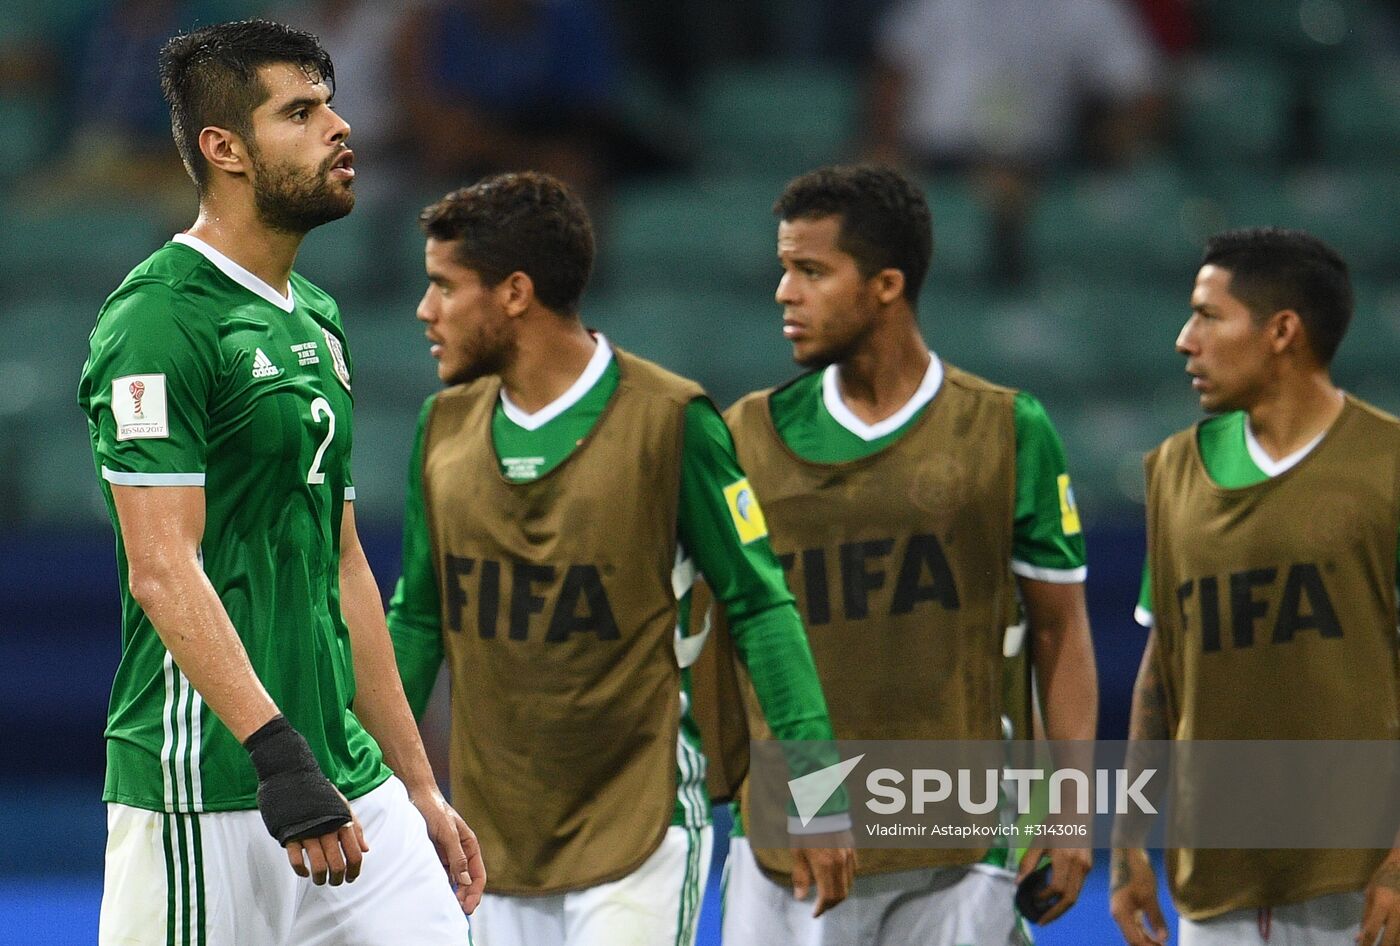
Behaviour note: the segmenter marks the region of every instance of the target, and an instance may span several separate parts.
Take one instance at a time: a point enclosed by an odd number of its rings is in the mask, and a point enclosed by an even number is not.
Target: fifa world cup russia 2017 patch
[[[115,378],[112,383],[111,408],[117,426],[116,441],[169,438],[168,410],[166,394],[166,376],[162,374],[141,374]]]
[[[334,372],[337,378],[348,392],[351,387],[350,375],[343,348],[339,339],[327,329],[323,328],[323,332],[331,357]]]
[[[747,544],[768,535],[765,518],[748,480],[744,478],[724,488],[724,495],[741,543]]]

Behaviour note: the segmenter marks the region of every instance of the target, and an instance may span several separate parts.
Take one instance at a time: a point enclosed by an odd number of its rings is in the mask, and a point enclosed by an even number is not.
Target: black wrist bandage
[[[243,742],[258,776],[257,798],[259,811],[271,835],[283,846],[292,841],[327,834],[350,822],[351,815],[346,803],[322,772],[305,738],[292,727],[282,715],[277,715]]]

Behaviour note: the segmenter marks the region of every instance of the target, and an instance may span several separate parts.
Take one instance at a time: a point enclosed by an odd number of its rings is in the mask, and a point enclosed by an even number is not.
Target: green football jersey
[[[680,546],[672,582],[680,600],[679,625],[689,636],[701,632],[689,620],[690,588],[697,571],[703,572],[717,599],[726,603],[731,632],[746,661],[774,732],[783,739],[823,741],[832,739],[826,708],[783,571],[764,535],[750,540],[737,532],[737,518],[726,491],[744,479],[726,424],[709,400],[697,399],[686,408],[677,529]],[[593,360],[570,390],[542,411],[529,416],[503,398],[493,413],[492,440],[503,477],[518,482],[539,478],[567,459],[604,413],[621,377],[605,337],[601,337]],[[428,538],[421,477],[421,442],[432,399],[427,401],[420,416],[408,487],[402,575],[390,604],[389,623],[406,692],[416,712],[422,712],[442,661],[439,595]],[[682,715],[677,745],[677,797],[672,824],[698,828],[711,820],[705,785],[707,763],[690,706],[690,672],[687,666],[681,672]],[[832,807],[843,812],[844,795]]]
[[[201,564],[242,641],[254,670],[289,722],[306,738],[326,775],[349,799],[362,795],[390,776],[378,747],[351,711],[355,690],[350,640],[339,602],[339,541],[344,502],[355,497],[349,474],[352,437],[349,357],[336,303],[295,273],[285,297],[250,272],[194,238],[180,234],[131,272],[100,310],[78,389],[106,502],[115,528],[122,604],[122,652],[108,708],[105,800],[157,811],[189,812],[255,809],[257,780],[248,755],[190,685],[129,590],[127,557],[110,486],[202,486],[207,520],[199,552]]]
[[[1224,489],[1240,489],[1260,483],[1289,469],[1300,461],[1320,443],[1326,432],[1294,453],[1277,461],[1272,461],[1254,439],[1247,422],[1247,412],[1236,411],[1207,418],[1197,426],[1197,440],[1202,461],[1208,474],[1215,483]],[[1140,594],[1133,618],[1142,626],[1151,627],[1154,622],[1151,598],[1151,577],[1149,564],[1144,562]],[[1400,536],[1397,545],[1397,562],[1400,563]]]

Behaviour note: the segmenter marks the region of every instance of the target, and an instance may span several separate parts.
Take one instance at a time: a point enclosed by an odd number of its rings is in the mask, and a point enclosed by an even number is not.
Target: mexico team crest
[[[338,338],[327,329],[323,328],[323,333],[331,356],[334,373],[348,392],[351,388],[350,375],[343,348]]]

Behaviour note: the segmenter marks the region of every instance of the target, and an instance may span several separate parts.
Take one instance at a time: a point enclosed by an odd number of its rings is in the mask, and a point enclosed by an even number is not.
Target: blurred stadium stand
[[[923,175],[934,216],[936,251],[921,309],[927,337],[944,359],[1040,396],[1063,435],[1090,539],[1090,596],[1103,681],[1103,733],[1121,736],[1141,639],[1128,625],[1142,551],[1140,456],[1168,433],[1197,419],[1197,410],[1174,347],[1204,237],[1227,226],[1302,226],[1333,243],[1352,264],[1359,294],[1356,319],[1334,367],[1340,384],[1390,410],[1400,410],[1400,107],[1400,54],[1393,3],[1366,0],[1195,0],[1198,43],[1166,60],[1169,133],[1151,155],[1119,169],[1070,166],[1043,180],[1027,229],[1031,277],[1010,289],[987,278],[984,257],[990,223],[972,181],[951,174]],[[43,188],[44,173],[64,157],[70,121],[63,70],[44,69],[45,51],[62,50],[101,0],[0,1],[0,666],[20,669],[0,695],[0,733],[19,748],[18,791],[77,779],[96,798],[107,687],[117,652],[116,594],[110,537],[74,392],[94,314],[125,272],[193,216],[174,220],[166,203],[109,193],[53,194]],[[599,272],[583,306],[586,320],[622,345],[703,382],[720,405],[795,373],[779,331],[771,204],[791,174],[862,154],[863,75],[857,63],[786,57],[775,40],[765,54],[728,56],[711,35],[692,87],[678,99],[642,77],[621,86],[622,114],[649,114],[661,129],[681,118],[693,151],[684,170],[614,179],[600,208]],[[392,212],[357,213],[310,235],[297,268],[337,296],[347,323],[356,372],[356,481],[361,519],[381,583],[394,580],[406,463],[417,410],[437,382],[413,311],[423,287],[416,210],[443,190],[409,173]],[[188,21],[246,15],[272,5],[225,0],[184,5]]]

